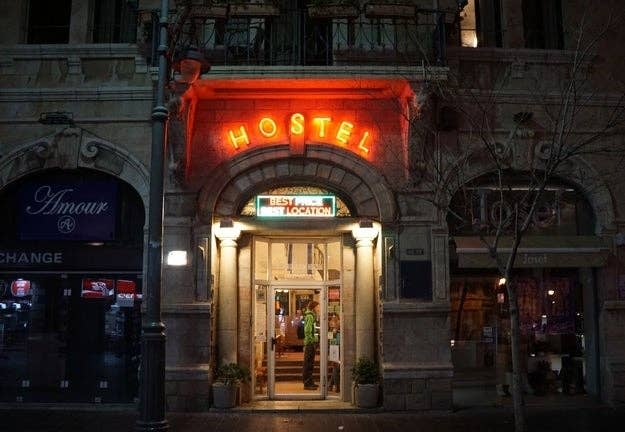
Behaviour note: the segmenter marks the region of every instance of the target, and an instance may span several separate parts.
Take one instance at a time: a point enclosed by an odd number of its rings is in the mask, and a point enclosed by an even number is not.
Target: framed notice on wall
[[[264,285],[258,285],[256,289],[256,301],[259,303],[265,303],[266,301],[266,286]]]

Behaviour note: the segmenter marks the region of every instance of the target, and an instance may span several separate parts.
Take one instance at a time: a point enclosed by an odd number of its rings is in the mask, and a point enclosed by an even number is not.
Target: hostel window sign
[[[334,217],[336,213],[336,197],[329,195],[259,195],[256,199],[256,217],[285,217],[289,218],[296,217]]]

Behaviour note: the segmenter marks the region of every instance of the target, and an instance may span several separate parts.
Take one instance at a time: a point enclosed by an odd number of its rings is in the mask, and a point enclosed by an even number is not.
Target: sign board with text
[[[115,227],[117,207],[117,186],[115,182],[99,181],[86,181],[73,183],[47,182],[33,182],[23,185],[19,192],[19,222],[18,235],[21,240],[96,240],[103,241],[115,239]]]
[[[287,218],[300,217],[311,217],[315,218],[324,217],[334,217],[336,214],[336,197],[328,195],[259,195],[256,199],[256,217],[283,217]]]

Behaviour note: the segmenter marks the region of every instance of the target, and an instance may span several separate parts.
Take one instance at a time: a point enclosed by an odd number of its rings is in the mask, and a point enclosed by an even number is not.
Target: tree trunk
[[[526,428],[526,424],[525,411],[522,386],[523,382],[521,373],[522,369],[522,363],[520,346],[521,342],[517,291],[515,281],[510,278],[510,271],[508,270],[506,274],[510,319],[511,343],[512,371],[512,389],[513,407],[515,423],[515,432],[525,432]]]
[[[462,316],[463,309],[468,289],[468,283],[465,278],[463,285],[457,313],[455,333],[455,340],[458,341],[460,340],[460,336]]]

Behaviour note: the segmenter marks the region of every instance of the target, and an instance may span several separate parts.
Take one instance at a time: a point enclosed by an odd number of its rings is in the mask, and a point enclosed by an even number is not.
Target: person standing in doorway
[[[314,383],[313,376],[314,361],[318,339],[315,334],[316,316],[316,309],[318,306],[318,302],[312,300],[307,303],[304,313],[304,357],[302,374],[303,376],[304,389],[311,390],[315,390],[319,387]]]

